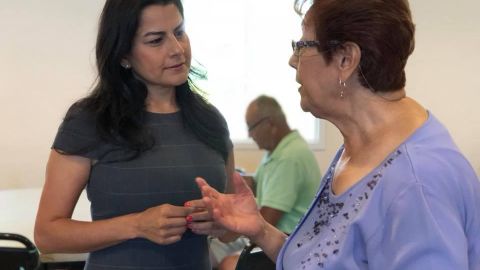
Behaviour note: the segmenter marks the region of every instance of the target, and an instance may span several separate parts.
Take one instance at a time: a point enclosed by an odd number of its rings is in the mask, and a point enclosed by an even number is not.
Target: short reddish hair
[[[413,23],[410,8],[407,0],[315,0],[308,12],[309,19],[307,23],[311,23],[315,26],[316,38],[321,44],[318,49],[323,52],[325,59],[330,62],[334,53],[346,42],[356,43],[360,48],[362,53],[358,76],[361,84],[373,91],[384,92],[394,91],[404,87],[406,80],[404,69],[408,58],[414,49],[414,37],[415,27]],[[296,6],[299,2],[303,0],[297,0]]]

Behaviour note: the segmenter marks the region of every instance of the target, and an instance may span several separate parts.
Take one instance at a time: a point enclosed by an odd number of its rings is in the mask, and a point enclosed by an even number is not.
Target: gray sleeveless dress
[[[220,154],[207,146],[196,138],[194,134],[183,126],[181,114],[179,112],[168,114],[147,113],[146,123],[155,139],[155,146],[137,158],[129,161],[121,161],[126,152],[116,146],[102,142],[95,132],[93,117],[85,113],[79,113],[61,124],[52,148],[67,153],[77,153],[97,161],[92,167],[87,186],[87,192],[91,205],[92,220],[100,220],[131,213],[139,212],[151,207],[163,204],[182,205],[187,201],[201,198],[200,192],[194,181],[197,176],[203,177],[216,189],[223,190],[226,182],[225,163]],[[145,239],[133,239],[89,254],[85,269],[92,270],[114,269],[185,270],[198,270],[211,269],[208,252],[207,238],[187,230],[181,241],[168,245],[159,245]],[[233,144],[227,138],[230,150]]]

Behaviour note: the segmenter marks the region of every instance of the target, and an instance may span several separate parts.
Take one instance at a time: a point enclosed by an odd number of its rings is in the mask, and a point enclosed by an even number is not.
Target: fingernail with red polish
[[[190,202],[185,202],[184,205],[186,207],[190,207],[191,206]]]
[[[187,224],[188,223],[189,223],[193,221],[193,217],[189,215],[189,216],[186,217]]]

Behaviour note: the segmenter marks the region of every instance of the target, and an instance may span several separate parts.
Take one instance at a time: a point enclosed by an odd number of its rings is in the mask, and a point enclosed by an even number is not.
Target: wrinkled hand
[[[137,228],[139,232],[139,237],[145,238],[156,243],[164,245],[170,244],[179,241],[187,228],[186,216],[190,215],[193,211],[193,209],[187,207],[175,206],[168,204],[165,204],[150,208],[142,212],[137,215]]]
[[[206,206],[202,199],[194,200],[186,202],[185,206],[192,209],[193,212],[188,216],[186,217],[187,223],[187,227],[197,234],[209,235],[217,237],[224,235],[226,231],[214,221],[212,216],[210,212],[208,211]]]
[[[201,190],[204,202],[208,210],[212,215],[214,220],[230,231],[245,235],[248,237],[253,237],[261,231],[265,225],[265,221],[258,210],[255,199],[251,190],[244,181],[242,177],[237,173],[235,173],[233,178],[234,190],[234,194],[222,194],[207,184],[205,180],[201,178],[196,178],[197,184]]]

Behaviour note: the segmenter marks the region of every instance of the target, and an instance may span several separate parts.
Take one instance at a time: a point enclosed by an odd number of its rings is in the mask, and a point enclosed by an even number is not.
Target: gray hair
[[[277,100],[272,97],[264,95],[261,95],[251,102],[254,104],[256,104],[257,108],[257,112],[259,115],[259,117],[270,117],[276,121],[281,121],[286,122],[286,118],[284,113],[280,105],[277,101]]]

